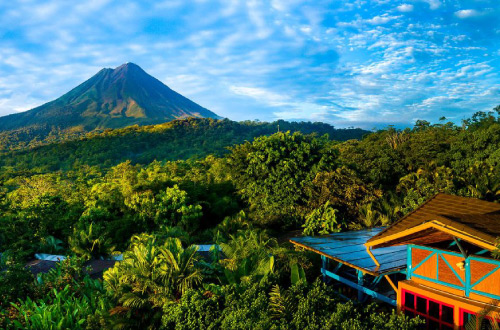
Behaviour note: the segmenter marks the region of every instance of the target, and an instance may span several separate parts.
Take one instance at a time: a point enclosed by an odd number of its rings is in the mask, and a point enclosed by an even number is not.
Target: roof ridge
[[[417,227],[429,221],[436,220],[445,222],[453,226],[459,225],[470,230],[477,230],[473,233],[478,237],[487,237],[490,242],[492,237],[500,236],[500,222],[498,222],[500,214],[500,204],[471,197],[467,197],[438,193],[433,196],[423,203],[417,208],[372,237],[366,243],[367,246],[380,246],[379,242],[386,240],[395,235],[406,230]]]

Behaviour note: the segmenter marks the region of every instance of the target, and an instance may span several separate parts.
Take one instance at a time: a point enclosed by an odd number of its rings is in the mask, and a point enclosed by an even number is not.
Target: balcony
[[[462,254],[423,246],[411,245],[407,245],[407,279],[415,278],[427,281],[453,289],[457,294],[475,299],[477,295],[491,299],[500,300],[500,265],[500,260],[491,259],[475,256],[468,256],[466,259]]]

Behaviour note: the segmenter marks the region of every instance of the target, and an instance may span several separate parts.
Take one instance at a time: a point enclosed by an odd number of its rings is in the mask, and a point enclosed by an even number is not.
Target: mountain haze
[[[145,125],[162,123],[170,120],[190,117],[207,118],[220,118],[216,114],[203,107],[174,91],[160,81],[148,74],[138,66],[132,63],[126,63],[114,69],[106,68],[101,70],[91,78],[57,99],[25,112],[0,117],[0,131],[24,131],[27,136],[42,138],[55,132],[88,132],[96,129],[125,127],[133,124]]]

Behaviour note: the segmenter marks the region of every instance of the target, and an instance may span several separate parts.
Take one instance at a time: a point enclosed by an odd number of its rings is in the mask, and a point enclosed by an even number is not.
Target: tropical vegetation
[[[210,120],[174,121],[164,133],[161,127],[118,129],[80,140],[3,153],[1,160],[0,189],[0,328],[13,329],[308,329],[415,329],[419,322],[396,314],[385,306],[343,301],[335,290],[318,280],[319,259],[305,251],[295,250],[285,242],[289,231],[315,235],[390,224],[438,192],[474,197],[490,201],[500,202],[500,106],[491,112],[476,114],[459,126],[445,120],[435,124],[418,120],[414,127],[401,130],[393,127],[373,132],[359,139],[336,141],[321,134],[309,134],[320,126],[313,124],[305,132],[282,130],[269,135],[262,123],[244,124],[254,133],[240,132],[245,140],[224,133],[227,123]],[[36,253],[56,253],[70,256],[49,272],[35,277],[23,266]],[[93,279],[84,264],[90,259],[108,258],[118,252],[124,256],[99,279]],[[191,131],[202,130],[203,134],[180,134],[186,125]],[[212,245],[211,250],[200,253],[200,244]],[[126,137],[144,134],[144,140]],[[176,137],[167,143],[163,134]],[[132,147],[123,147],[132,141],[139,143]],[[222,142],[214,142],[218,133]],[[141,144],[155,139],[159,142]]]

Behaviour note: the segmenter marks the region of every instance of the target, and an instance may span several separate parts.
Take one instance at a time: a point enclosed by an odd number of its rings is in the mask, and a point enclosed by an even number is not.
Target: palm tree
[[[277,243],[275,239],[269,238],[261,231],[249,230],[239,232],[237,236],[230,236],[229,243],[220,243],[220,247],[225,258],[219,261],[222,266],[226,281],[231,284],[235,284],[243,282],[248,282],[254,279],[262,279],[266,277],[274,271],[275,259],[271,252],[272,249],[277,247]]]
[[[61,240],[49,235],[49,236],[43,238],[39,248],[39,251],[43,253],[49,253],[51,254],[58,253],[65,250],[64,249],[63,244],[62,240]]]
[[[485,199],[490,201],[494,201],[500,199],[500,179],[498,175],[498,169],[484,162],[477,162],[467,170],[467,188],[469,195],[476,198]]]
[[[114,268],[108,270],[104,275],[105,286],[121,305],[111,313],[127,314],[129,318],[136,318],[137,323],[134,327],[155,327],[161,316],[161,312],[164,305],[179,298],[188,289],[200,284],[202,279],[201,272],[195,265],[198,257],[196,253],[198,246],[192,245],[184,249],[179,238],[167,238],[163,245],[158,245],[155,236],[144,234],[133,238],[129,250],[125,252],[123,261],[119,262]]]
[[[111,239],[107,238],[102,227],[98,225],[96,226],[92,223],[87,225],[82,229],[75,228],[72,236],[68,239],[70,248],[73,252],[87,260],[98,257],[111,255],[115,249],[112,243]]]

